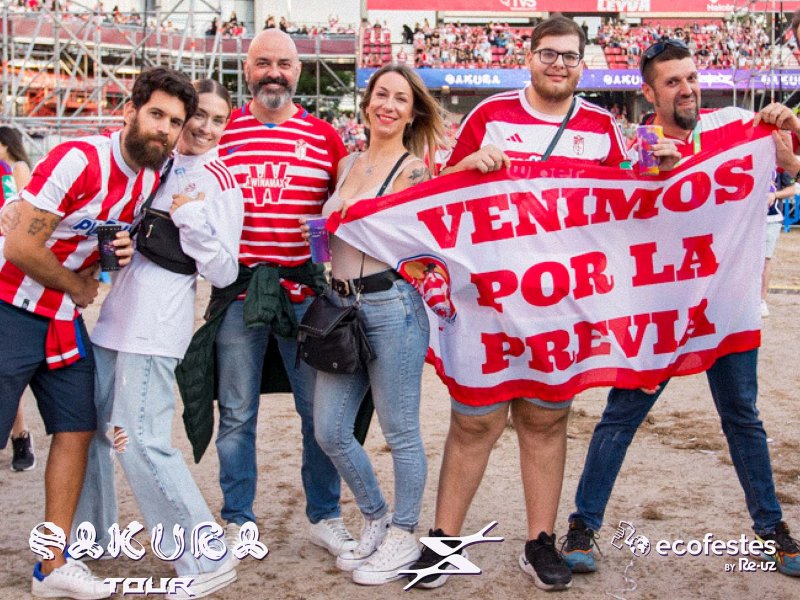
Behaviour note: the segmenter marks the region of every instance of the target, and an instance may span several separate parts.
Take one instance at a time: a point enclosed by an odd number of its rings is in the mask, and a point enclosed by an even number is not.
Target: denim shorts
[[[478,406],[474,406],[462,403],[451,397],[451,407],[453,411],[459,414],[467,416],[485,416],[502,408],[506,410],[511,401],[500,402],[487,405]],[[517,399],[526,401],[543,408],[555,410],[569,408],[573,402],[572,398],[562,401],[551,402],[535,398],[522,397]]]
[[[18,409],[20,398],[26,386],[30,385],[35,397],[48,434],[64,432],[93,431],[98,427],[94,402],[94,360],[91,344],[82,318],[78,318],[79,335],[82,339],[86,354],[83,358],[72,364],[62,368],[50,370],[46,364],[45,349],[50,320],[0,301],[0,391],[0,449],[5,447]]]

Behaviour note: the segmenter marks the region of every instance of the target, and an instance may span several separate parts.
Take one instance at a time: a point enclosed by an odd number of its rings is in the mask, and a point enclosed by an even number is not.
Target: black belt
[[[402,278],[396,271],[390,269],[372,275],[366,276],[361,279],[357,278],[349,280],[332,279],[331,285],[333,290],[342,296],[346,296],[355,295],[360,287],[362,293],[371,293],[385,291],[391,288],[395,281]]]

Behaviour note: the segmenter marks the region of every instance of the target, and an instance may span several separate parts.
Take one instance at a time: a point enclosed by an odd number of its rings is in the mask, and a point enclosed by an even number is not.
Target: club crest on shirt
[[[455,321],[457,314],[456,308],[451,299],[450,275],[446,264],[442,258],[428,255],[422,255],[403,259],[399,262],[397,272],[412,283],[432,311],[445,322],[451,324]]]
[[[585,140],[583,136],[579,135],[575,135],[573,138],[573,153],[578,156],[583,155],[585,146]]]
[[[295,143],[295,148],[294,153],[298,160],[304,160],[306,156],[307,150],[307,143],[305,140],[299,139]]]
[[[263,165],[250,165],[248,174],[244,184],[252,190],[253,203],[257,206],[263,206],[269,203],[280,202],[283,190],[290,186],[292,177],[286,175],[289,165],[286,161],[279,163],[271,163]]]

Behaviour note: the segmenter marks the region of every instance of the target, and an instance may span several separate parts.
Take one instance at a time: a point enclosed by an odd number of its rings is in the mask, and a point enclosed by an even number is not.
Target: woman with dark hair
[[[174,370],[185,353],[192,335],[198,273],[217,287],[229,286],[238,276],[238,251],[243,219],[243,199],[232,175],[218,159],[218,143],[230,116],[231,106],[228,91],[216,81],[206,79],[192,83],[198,96],[197,110],[187,121],[179,139],[173,159],[168,163],[150,208],[162,211],[178,228],[181,250],[194,260],[197,272],[175,271],[150,260],[137,250],[128,268],[117,272],[92,334],[96,366],[95,397],[99,427],[93,439],[81,498],[74,523],[88,521],[96,525],[101,546],[108,528],[118,520],[110,451],[114,447],[148,529],[164,525],[163,552],[169,556],[175,549],[173,526],[181,526],[188,537],[197,524],[215,521],[180,452],[172,446],[172,424],[176,401],[173,389],[175,381]],[[229,554],[222,562],[184,552],[173,563],[178,576],[192,576],[190,590],[195,598],[207,595],[236,580],[235,561]],[[112,425],[114,429],[113,443],[106,433]]]
[[[0,191],[0,209],[7,203],[17,199],[17,192],[25,187],[31,179],[30,161],[23,145],[22,137],[18,130],[7,126],[0,126],[0,176],[4,177],[2,187]],[[35,457],[32,438],[25,421],[23,409],[21,402],[10,433],[10,439],[12,446],[12,457],[11,470],[16,471],[26,471],[35,468]]]
[[[331,235],[332,288],[326,291],[332,303],[343,307],[359,302],[359,316],[377,358],[356,374],[317,373],[314,401],[314,421],[316,438],[354,494],[364,519],[359,546],[337,557],[337,568],[352,572],[353,582],[366,585],[379,585],[398,578],[398,571],[414,563],[420,554],[413,531],[418,523],[427,468],[419,421],[421,375],[429,340],[429,323],[423,302],[415,287],[401,278],[391,267]],[[360,109],[370,133],[368,149],[340,160],[336,190],[323,207],[323,216],[338,211],[345,215],[349,208],[363,199],[400,191],[431,178],[431,174],[423,158],[433,156],[443,137],[443,124],[438,105],[415,72],[403,65],[387,65],[377,71],[369,82]],[[359,406],[369,386],[386,443],[391,449],[395,476],[394,513],[390,512],[367,453],[354,437],[354,423]]]

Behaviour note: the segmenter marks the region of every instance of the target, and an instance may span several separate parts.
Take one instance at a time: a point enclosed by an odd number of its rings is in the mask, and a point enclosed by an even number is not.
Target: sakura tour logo
[[[96,528],[89,522],[83,522],[77,527],[74,542],[66,548],[66,537],[63,530],[52,522],[41,522],[32,529],[29,538],[29,546],[32,552],[44,560],[51,560],[55,556],[52,547],[61,552],[65,550],[71,558],[80,559],[84,557],[99,559],[105,554],[115,559],[123,555],[135,561],[141,560],[146,555],[146,548],[135,537],[145,528],[139,522],[133,521],[122,530],[115,522],[108,530],[110,540],[105,548],[97,543]],[[191,532],[188,551],[196,558],[205,557],[213,561],[222,561],[229,553],[240,560],[248,556],[260,560],[266,557],[269,551],[266,545],[259,541],[259,532],[255,523],[249,522],[242,525],[233,548],[227,548],[225,542],[225,530],[215,522],[203,522],[196,525]],[[103,580],[111,593],[118,591],[130,595],[185,594],[181,597],[192,597],[190,588],[193,577],[160,578],[157,582],[153,577],[114,577]],[[160,522],[150,531],[150,549],[162,561],[170,562],[178,559],[187,551],[185,529],[177,524],[172,529],[172,551],[168,554],[163,550],[165,530]]]

